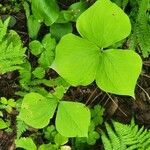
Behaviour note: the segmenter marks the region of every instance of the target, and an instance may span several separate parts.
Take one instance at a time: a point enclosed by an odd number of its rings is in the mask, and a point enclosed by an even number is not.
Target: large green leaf
[[[57,44],[56,50],[56,54],[54,65],[54,69],[65,79],[70,83],[75,86],[78,85],[85,85],[89,84],[94,81],[96,73],[96,69],[98,65],[99,61],[99,48],[94,44],[85,39],[83,39],[79,37],[72,34],[67,34],[67,35],[63,37],[58,45]]]
[[[138,78],[141,71],[142,63],[142,61],[139,55],[137,55],[134,51],[128,50],[119,50],[109,49],[100,54],[100,62],[99,67],[97,72],[96,81],[97,85],[103,90],[107,92],[108,92],[120,95],[129,95],[134,97],[134,89],[136,84],[137,78]]]
[[[32,8],[33,14],[38,20],[46,22],[44,23],[49,26],[54,23],[57,19],[59,15],[59,11],[58,6],[56,0],[32,0]]]
[[[117,5],[113,3],[109,0],[98,0],[97,2],[88,9],[78,18],[77,23],[77,29],[84,39],[85,38],[99,46],[100,48],[104,48],[109,46],[127,37],[130,33],[131,27],[130,22],[128,17]]]
[[[55,99],[49,99],[37,93],[30,93],[26,95],[23,100],[19,116],[17,117],[19,118],[25,122],[27,124],[35,128],[42,128],[46,126],[49,122],[51,118],[52,118],[54,113],[57,106],[57,100]]]
[[[22,137],[24,138],[17,139],[15,142],[17,148],[22,148],[28,150],[37,150],[36,146],[31,137],[26,137],[28,138]]]
[[[90,122],[90,112],[89,110],[84,104],[75,102],[71,102],[61,101],[58,107],[58,110],[56,118],[56,128],[60,134],[66,137],[87,137],[88,135],[88,129]]]
[[[131,28],[130,22],[128,16],[116,5],[108,0],[99,0],[80,16],[77,21],[77,28],[79,32],[83,38],[81,38],[72,34],[65,35],[57,46],[56,49],[55,61],[52,67],[66,80],[72,85],[76,86],[79,85],[85,85],[89,84],[96,79],[97,84],[102,90],[116,94],[121,95],[128,95],[134,97],[134,90],[136,83],[138,77],[140,73],[142,64],[141,57],[133,51],[118,50],[116,49],[104,50],[102,49],[112,45],[128,36],[130,32]]]

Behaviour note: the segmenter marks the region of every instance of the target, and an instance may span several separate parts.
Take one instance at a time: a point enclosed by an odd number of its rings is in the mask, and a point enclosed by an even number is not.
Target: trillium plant
[[[130,21],[127,15],[123,11],[123,10],[109,0],[97,0],[92,6],[79,16],[77,20],[76,26],[78,31],[81,36],[78,36],[71,33],[63,36],[56,48],[56,53],[55,60],[52,66],[67,82],[74,86],[83,85],[83,86],[87,85],[91,83],[95,80],[99,88],[106,92],[121,95],[126,95],[134,97],[134,91],[137,80],[141,71],[142,65],[142,61],[139,55],[132,50],[117,49],[112,47],[114,44],[126,38],[130,34],[131,30],[131,26]]]
[[[128,95],[134,97],[134,89],[139,75],[142,67],[142,62],[140,56],[132,50],[126,50],[113,48],[113,45],[117,42],[121,41],[129,35],[131,30],[131,26],[130,21],[127,15],[115,4],[108,0],[97,0],[91,7],[81,14],[77,20],[77,29],[81,37],[70,33],[62,37],[60,41],[56,47],[55,59],[52,66],[67,82],[74,86],[83,85],[87,85],[91,83],[95,80],[99,88],[104,91],[120,95]],[[61,86],[53,93],[49,93],[43,96],[42,94],[32,92],[27,94],[24,96],[20,112],[18,118],[26,123],[26,124],[35,128],[43,128],[48,125],[51,118],[56,114],[55,124],[58,132],[62,135],[66,137],[88,137],[88,129],[90,125],[91,116],[90,111],[84,104],[77,102],[72,102],[63,100],[63,95],[68,89],[69,85],[67,83],[67,87]]]

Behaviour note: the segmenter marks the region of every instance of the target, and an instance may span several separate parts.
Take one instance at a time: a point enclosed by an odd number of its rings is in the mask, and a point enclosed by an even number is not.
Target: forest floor
[[[146,59],[143,59],[143,70],[138,80],[135,93],[136,96],[135,101],[133,98],[113,95],[110,95],[98,89],[94,83],[91,85],[84,87],[83,86],[77,87],[73,87],[69,89],[65,96],[66,97],[70,99],[79,99],[84,103],[87,105],[93,106],[93,105],[98,103],[102,105],[105,109],[104,120],[108,120],[113,119],[123,123],[128,123],[130,122],[132,117],[134,116],[135,122],[140,126],[145,126],[145,128],[150,128],[150,58]],[[18,89],[18,73],[17,71],[6,74],[0,76],[0,97],[15,98],[15,93]],[[16,134],[16,126],[15,122],[16,116],[16,112],[14,112],[10,114],[5,116],[11,120],[11,126],[13,130],[12,134],[2,131],[0,131],[0,150],[13,150],[14,148],[14,144],[12,144],[15,138]],[[24,11],[20,11],[12,16],[15,17],[17,21],[14,27],[13,28],[21,37],[24,42],[24,45],[27,46],[29,41],[29,39],[26,24],[26,19]],[[42,31],[38,34],[42,37],[47,31],[46,27],[44,26]],[[57,75],[56,73],[51,70],[49,70],[49,74]],[[31,62],[36,61],[31,59]]]

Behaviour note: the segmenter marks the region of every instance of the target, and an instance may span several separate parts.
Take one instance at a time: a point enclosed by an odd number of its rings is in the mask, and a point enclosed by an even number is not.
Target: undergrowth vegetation
[[[99,0],[95,1],[91,0],[69,1],[53,0],[49,1],[45,0],[23,0],[21,1],[13,0],[7,5],[5,1],[0,4],[1,13],[0,26],[0,75],[11,77],[13,72],[15,75],[15,91],[12,97],[0,94],[0,129],[6,133],[14,133],[14,137],[12,141],[13,149],[22,148],[28,150],[94,150],[98,149],[113,150],[150,150],[150,130],[140,127],[132,120],[129,125],[110,120],[105,119],[105,108],[100,105],[100,99],[96,100],[93,99],[89,105],[93,92],[90,95],[88,99],[76,98],[72,92],[73,88],[93,86],[107,95],[114,94],[115,96],[130,97],[133,102],[136,98],[136,94],[135,90],[138,79],[142,71],[142,59],[148,59],[150,52],[150,0]],[[27,35],[29,36],[26,43],[15,29],[15,25],[17,21],[13,14],[23,11],[26,21],[22,26],[26,26]],[[10,116],[14,116],[12,121]],[[6,147],[0,147],[2,150]],[[97,145],[102,147],[96,148]]]

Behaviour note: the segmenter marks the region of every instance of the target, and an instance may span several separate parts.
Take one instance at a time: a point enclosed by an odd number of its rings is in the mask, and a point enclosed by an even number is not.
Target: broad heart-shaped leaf
[[[54,69],[67,81],[71,84],[75,86],[80,85],[87,85],[94,81],[96,73],[96,68],[98,67],[99,61],[99,48],[94,44],[85,39],[83,39],[70,33],[70,34],[65,35],[61,40],[59,44],[57,45],[56,49],[55,60],[53,66]]]
[[[76,102],[71,102],[61,101],[58,107],[58,109],[56,117],[56,128],[60,134],[66,137],[87,137],[88,135],[88,129],[90,122],[90,112],[89,110],[84,104]]]
[[[49,26],[54,23],[57,19],[59,15],[59,10],[56,0],[32,0],[32,8],[33,14],[38,20],[43,21],[44,21],[47,26]]]
[[[24,138],[17,139],[15,142],[17,148],[22,148],[28,150],[37,150],[36,146],[31,137],[26,137],[28,138],[22,137]]]
[[[79,17],[77,21],[77,29],[83,38],[87,39],[92,42],[99,46],[100,48],[104,48],[109,46],[115,43],[116,42],[120,41],[125,38],[130,34],[131,27],[130,22],[128,17],[117,5],[113,3],[109,0],[99,0],[96,2]]]
[[[46,126],[49,122],[51,118],[52,118],[54,113],[57,106],[57,101],[56,99],[52,99],[44,97],[41,95],[37,93],[30,93],[26,95],[25,96],[23,100],[19,116],[17,117],[19,118],[25,122],[27,124],[35,128],[42,128]]]
[[[96,80],[97,85],[105,91],[120,95],[128,95],[134,97],[134,90],[136,82],[141,70],[142,62],[139,56],[135,52],[127,50],[128,51],[120,50],[111,50],[103,51],[102,49],[107,47],[123,39],[129,35],[131,28],[130,22],[128,16],[115,4],[108,0],[99,0],[87,10],[78,18],[77,23],[77,28],[79,32],[83,38],[81,38],[72,34],[65,35],[57,46],[56,51],[55,60],[52,66],[60,75],[72,85],[76,86],[79,85],[85,85],[89,84],[93,81]]]
[[[100,61],[99,66],[97,72],[96,78],[96,82],[99,87],[100,88],[105,91],[108,92],[120,95],[128,95],[134,97],[134,91],[137,80],[141,71],[142,65],[142,61],[139,55],[134,52],[135,51],[129,50],[119,50],[109,49],[100,54]]]

